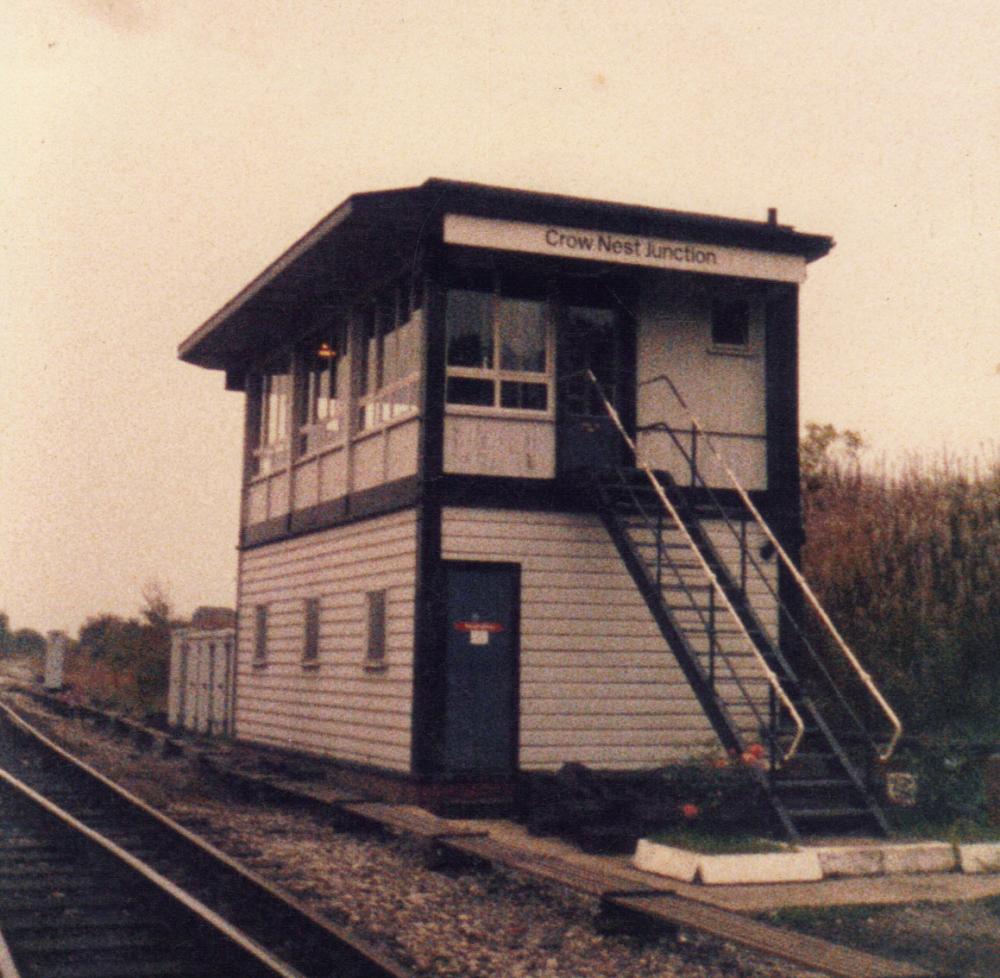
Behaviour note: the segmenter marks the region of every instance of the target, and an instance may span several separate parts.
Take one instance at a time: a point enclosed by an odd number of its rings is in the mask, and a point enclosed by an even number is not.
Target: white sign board
[[[490,219],[465,215],[447,214],[444,219],[444,242],[453,244],[699,273],[800,283],[806,279],[806,260],[799,256],[717,245],[672,240],[569,227]]]

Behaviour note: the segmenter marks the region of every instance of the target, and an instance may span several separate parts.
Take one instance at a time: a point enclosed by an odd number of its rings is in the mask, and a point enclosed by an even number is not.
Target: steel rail
[[[71,754],[21,717],[6,704],[0,702],[0,718],[4,718],[25,735],[33,739],[57,756],[70,767],[78,770],[149,819],[244,882],[255,887],[266,897],[281,904],[313,927],[323,931],[329,940],[341,942],[357,955],[365,959],[385,978],[413,978],[412,972],[394,961],[376,948],[315,913],[294,897],[283,892],[279,888],[115,782],[87,763]],[[301,978],[301,972],[290,973]]]
[[[683,536],[706,576],[718,594],[743,635],[753,658],[774,693],[794,722],[795,732],[790,745],[784,753],[778,766],[788,763],[794,756],[805,733],[805,726],[799,711],[786,692],[777,676],[766,661],[748,632],[724,588],[692,537],[676,509],[670,501],[651,467],[641,458],[636,444],[625,428],[616,409],[608,400],[595,375],[589,368],[585,374],[599,396],[608,415],[633,454],[637,466],[642,470],[663,506]]]
[[[1,930],[0,932],[0,978],[22,978],[21,973],[16,964],[11,953],[10,948]]]
[[[233,945],[256,960],[278,978],[306,978],[301,973],[276,957],[265,948],[187,892],[111,840],[87,826],[71,814],[7,771],[0,767],[0,781],[69,828],[75,835],[81,835],[141,876],[228,940]]]
[[[741,500],[769,541],[814,611],[864,686],[887,718],[893,731],[888,743],[877,755],[880,762],[886,762],[891,758],[902,735],[903,727],[899,718],[831,620],[810,586],[767,523],[734,473],[725,457],[719,452],[714,443],[670,377],[665,374],[660,374],[639,383],[639,388],[658,383],[665,383],[715,457],[722,467]]]
[[[332,808],[416,837],[452,852],[457,858],[506,867],[535,879],[540,879],[632,911],[670,926],[690,928],[755,950],[760,953],[842,978],[935,978],[919,966],[888,959],[760,921],[738,911],[722,908],[653,884],[637,883],[635,871],[627,872],[619,866],[590,866],[586,860],[569,862],[559,857],[528,852],[509,842],[495,839],[486,832],[441,831],[443,822],[426,812],[404,811],[386,803],[331,802]],[[261,784],[274,784],[269,778],[261,778]],[[302,791],[302,785],[296,784],[292,792]],[[35,730],[26,724],[29,733]]]

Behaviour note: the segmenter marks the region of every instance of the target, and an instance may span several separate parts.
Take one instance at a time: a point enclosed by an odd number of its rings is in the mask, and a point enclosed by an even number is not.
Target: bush
[[[933,834],[947,833],[950,829],[961,835],[977,829],[987,829],[990,821],[987,809],[985,775],[986,762],[992,751],[991,745],[941,739],[923,739],[907,738],[894,758],[893,766],[914,774],[917,779],[916,805],[911,809],[901,808],[891,812],[893,821],[903,830],[918,829],[924,825]],[[988,834],[995,835],[995,828]]]
[[[557,834],[574,839],[586,848],[631,849],[639,836],[681,828],[732,835],[770,831],[770,810],[756,769],[759,757],[749,751],[744,759],[710,757],[703,761],[638,772],[601,772],[576,763],[565,764],[557,774],[532,773],[525,778],[522,816],[533,834]]]
[[[101,707],[123,710],[140,716],[162,713],[165,708],[168,681],[171,634],[170,605],[160,585],[151,584],[144,591],[144,604],[141,610],[142,620],[106,614],[88,618],[80,630],[78,640],[70,649],[65,668],[65,679],[75,694]]]
[[[836,432],[818,452],[804,452],[803,495],[806,542],[803,553],[804,570],[824,606],[898,712],[909,732],[1000,741],[1000,719],[994,706],[1000,699],[1000,492],[1000,454],[986,465],[981,461],[962,464],[946,457],[930,464],[913,459],[895,471],[869,471],[857,463],[857,451],[835,454]],[[828,429],[815,426],[820,435],[830,436]]]
[[[757,759],[752,749],[742,759],[727,757],[708,757],[700,762],[666,767],[658,772],[661,795],[667,803],[663,808],[662,829],[671,826],[687,826],[704,832],[730,834],[750,832],[768,832],[770,823],[770,811],[759,773],[754,769]]]

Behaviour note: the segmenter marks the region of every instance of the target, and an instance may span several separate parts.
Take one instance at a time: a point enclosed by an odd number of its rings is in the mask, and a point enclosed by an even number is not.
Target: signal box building
[[[770,760],[773,794],[789,832],[805,823],[804,784],[781,785],[783,761],[817,726],[794,675],[802,644],[795,620],[805,602],[793,586],[800,530],[797,443],[797,297],[809,263],[827,254],[833,240],[768,221],[737,220],[432,179],[417,188],[354,194],[180,345],[182,360],[224,373],[227,389],[244,392],[246,411],[239,558],[235,733],[239,739],[331,759],[397,797],[433,803],[502,795],[526,772],[553,771],[569,760],[612,771],[655,767],[715,749],[743,751],[759,743]],[[851,803],[863,817],[874,817],[857,774],[836,764],[825,773],[862,792]]]

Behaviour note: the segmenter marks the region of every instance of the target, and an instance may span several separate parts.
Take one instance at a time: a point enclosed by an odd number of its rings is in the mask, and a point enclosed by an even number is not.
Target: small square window
[[[254,611],[254,649],[253,660],[254,664],[264,664],[267,659],[267,605],[256,605]]]
[[[713,346],[748,349],[749,344],[750,305],[747,300],[739,299],[737,300],[717,300],[712,303],[711,340]]]
[[[367,616],[366,651],[366,667],[374,669],[384,668],[386,664],[386,590],[366,592],[365,600]]]
[[[318,662],[319,650],[320,602],[319,598],[307,598],[304,603],[304,624],[303,653],[302,658],[303,664],[313,664]]]

